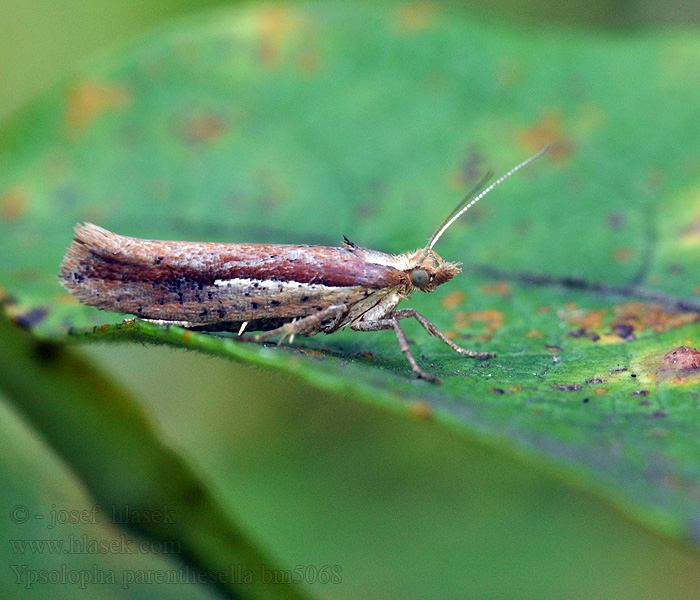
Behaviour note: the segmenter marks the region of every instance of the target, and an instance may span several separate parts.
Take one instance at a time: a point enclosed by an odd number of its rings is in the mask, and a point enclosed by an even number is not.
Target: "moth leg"
[[[404,354],[412,369],[418,377],[440,385],[441,381],[438,378],[424,371],[418,364],[411,351],[409,343],[405,333],[401,327],[399,321],[400,317],[395,316],[398,313],[393,313],[386,318],[380,319],[373,321],[356,321],[351,325],[352,329],[360,331],[376,331],[388,329],[393,329],[396,334],[399,347]]]
[[[495,352],[478,352],[465,349],[456,344],[443,333],[431,322],[425,317],[414,309],[408,308],[395,311],[392,314],[396,319],[415,318],[424,328],[430,335],[438,338],[458,353],[476,358],[491,358],[497,356]]]
[[[322,326],[323,322],[334,318],[333,324],[334,326],[347,310],[347,305],[332,305],[306,317],[287,323],[276,329],[254,335],[250,335],[240,339],[250,341],[259,342],[280,335],[282,336],[278,343],[281,344],[288,338],[292,339],[296,335],[312,335],[328,328]]]

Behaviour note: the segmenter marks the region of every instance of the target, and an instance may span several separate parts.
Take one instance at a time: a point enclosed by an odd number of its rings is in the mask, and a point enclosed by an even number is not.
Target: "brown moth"
[[[459,264],[443,260],[432,248],[449,227],[467,210],[508,177],[544,154],[546,147],[478,193],[486,179],[451,212],[422,249],[397,255],[391,255],[358,246],[346,239],[341,248],[305,245],[237,244],[146,240],[118,235],[90,223],[76,225],[74,238],[60,267],[61,284],[84,304],[109,311],[126,313],[159,323],[213,331],[236,331],[240,339],[257,342],[280,335],[280,342],[298,335],[310,336],[321,332],[329,334],[348,326],[357,331],[394,330],[401,350],[418,377],[437,383],[438,379],[424,371],[414,358],[399,320],[413,317],[433,336],[437,337],[458,353],[477,358],[494,357],[495,353],[470,351],[456,345],[415,309],[395,309],[415,289],[430,292],[460,272]],[[245,330],[264,332],[242,337]]]

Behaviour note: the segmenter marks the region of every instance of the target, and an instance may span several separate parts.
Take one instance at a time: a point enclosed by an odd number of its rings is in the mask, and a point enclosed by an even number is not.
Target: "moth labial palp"
[[[126,313],[155,322],[203,330],[237,332],[238,339],[257,342],[279,336],[279,343],[298,335],[329,334],[346,327],[359,331],[394,330],[401,350],[418,377],[437,383],[439,379],[423,370],[414,357],[400,321],[412,317],[432,336],[436,337],[460,354],[477,358],[494,357],[495,353],[469,351],[458,346],[425,317],[413,309],[395,309],[416,289],[429,293],[461,272],[458,264],[444,260],[432,249],[446,230],[466,211],[504,180],[545,153],[545,148],[483,189],[488,176],[453,210],[431,236],[426,246],[415,251],[392,255],[358,246],[346,238],[342,247],[296,245],[163,241],[120,236],[90,223],[75,226],[75,238],[67,251],[60,270],[61,284],[82,303],[108,311]]]

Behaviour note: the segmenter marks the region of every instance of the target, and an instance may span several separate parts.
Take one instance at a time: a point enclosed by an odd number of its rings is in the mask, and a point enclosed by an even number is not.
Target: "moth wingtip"
[[[71,243],[67,248],[59,269],[59,281],[64,288],[80,297],[81,288],[80,283],[85,265],[94,259],[93,254],[105,246],[111,235],[107,230],[88,222],[76,224],[74,228],[74,237]]]

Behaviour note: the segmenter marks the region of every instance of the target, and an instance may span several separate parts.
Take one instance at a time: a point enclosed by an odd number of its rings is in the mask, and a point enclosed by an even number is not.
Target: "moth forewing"
[[[414,309],[397,309],[398,304],[416,289],[429,293],[459,273],[459,264],[445,261],[432,248],[456,219],[505,179],[543,154],[546,148],[510,171],[479,193],[475,192],[464,199],[435,231],[424,248],[399,255],[391,255],[358,246],[346,240],[342,247],[260,244],[232,244],[147,240],[118,235],[92,224],[76,225],[74,239],[61,263],[60,276],[62,285],[82,303],[105,310],[130,314],[160,323],[200,329],[236,332],[241,340],[260,341],[280,335],[280,341],[295,336],[334,332],[345,327],[360,331],[394,330],[400,347],[414,372],[420,377],[438,383],[438,379],[424,371],[414,358],[400,321],[407,318],[415,318],[427,331],[461,354],[479,358],[496,356],[489,352],[473,352],[459,347]],[[263,331],[252,335],[242,335],[247,331]]]

